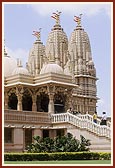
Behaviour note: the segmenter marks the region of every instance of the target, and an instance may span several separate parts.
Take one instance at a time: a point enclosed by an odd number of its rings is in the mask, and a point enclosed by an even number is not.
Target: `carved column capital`
[[[49,100],[54,100],[54,93],[49,93],[48,96],[49,96]]]
[[[16,95],[18,96],[19,95],[23,95],[24,90],[23,87],[24,86],[17,86],[16,89]]]
[[[47,88],[48,96],[50,94],[54,94],[55,92],[55,85],[51,84],[49,84],[48,86],[47,84]]]
[[[35,102],[36,102],[37,96],[38,95],[32,95],[32,101]]]

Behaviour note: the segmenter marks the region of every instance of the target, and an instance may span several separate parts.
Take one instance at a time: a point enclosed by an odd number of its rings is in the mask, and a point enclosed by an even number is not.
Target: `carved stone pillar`
[[[55,90],[55,86],[51,84],[47,86],[47,89],[49,97],[48,111],[48,113],[54,113],[54,98]]]
[[[18,101],[17,108],[18,111],[22,111],[22,94],[18,94],[17,97]]]
[[[17,109],[18,111],[22,111],[23,110],[22,107],[22,101],[23,91],[23,87],[19,86],[20,87],[16,87],[16,93],[18,101],[17,105]]]
[[[36,98],[38,97],[36,95],[32,95],[32,103],[33,101],[32,107],[32,111],[37,111]]]
[[[7,109],[8,109],[8,99],[9,97],[7,92],[5,92],[4,99],[4,108]]]
[[[65,111],[69,110],[68,109],[68,102],[66,98],[65,105]]]
[[[70,94],[68,105],[69,103],[69,109],[71,107],[73,110],[72,100],[72,96]]]
[[[48,113],[54,113],[54,94],[50,93],[48,94],[49,96],[49,102],[48,109]]]

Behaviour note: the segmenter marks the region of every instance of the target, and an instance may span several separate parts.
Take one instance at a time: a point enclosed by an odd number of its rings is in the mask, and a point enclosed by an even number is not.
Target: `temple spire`
[[[51,17],[56,20],[56,24],[59,25],[60,23],[60,14],[62,13],[57,10],[55,14],[54,12],[53,15]]]

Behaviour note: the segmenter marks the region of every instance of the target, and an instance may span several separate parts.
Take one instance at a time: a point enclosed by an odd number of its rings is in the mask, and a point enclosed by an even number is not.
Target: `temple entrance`
[[[18,104],[17,95],[16,97],[15,93],[11,93],[10,97],[9,95],[8,108],[10,109],[17,110],[17,102]]]
[[[54,107],[55,111],[55,113],[63,113],[64,111],[64,107],[63,103],[59,101],[55,101]]]
[[[57,130],[56,131],[56,136],[64,136],[64,129],[59,129]]]
[[[55,100],[54,101],[54,105],[55,113],[64,113],[65,111],[65,95],[61,94],[63,93],[60,93],[56,94],[54,98]]]
[[[49,137],[49,130],[43,130],[43,138]]]
[[[22,104],[23,110],[28,111],[32,111],[32,98],[28,91],[26,89],[26,91],[23,96],[22,100]]]
[[[32,142],[32,129],[25,129],[25,148],[26,150],[27,146],[31,144]]]
[[[44,112],[48,112],[48,107],[49,99],[47,95],[42,95],[41,98],[41,110],[42,108]]]
[[[38,96],[37,97],[37,111],[42,112],[48,112],[48,109],[49,99],[48,95],[47,95],[43,93]]]

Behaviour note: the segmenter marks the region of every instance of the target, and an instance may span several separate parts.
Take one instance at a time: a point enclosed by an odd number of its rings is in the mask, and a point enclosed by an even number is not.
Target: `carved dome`
[[[40,74],[52,73],[63,74],[64,74],[62,67],[57,64],[53,63],[49,63],[45,65],[44,65],[40,72]]]
[[[17,67],[13,70],[12,75],[22,74],[25,75],[30,75],[27,69],[23,67],[22,68],[21,61],[18,61]]]
[[[17,67],[17,68],[13,70],[12,75],[21,74],[26,75],[30,75],[27,69],[23,67]]]

